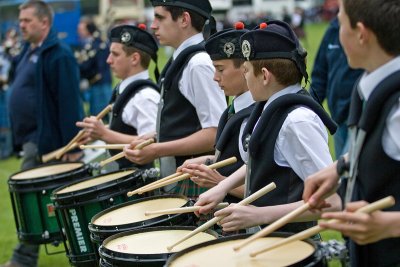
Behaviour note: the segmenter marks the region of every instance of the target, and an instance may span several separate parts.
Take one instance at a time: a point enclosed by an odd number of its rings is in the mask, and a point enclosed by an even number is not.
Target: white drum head
[[[136,203],[113,210],[105,214],[94,220],[93,225],[106,226],[120,225],[132,223],[148,220],[159,216],[161,215],[152,215],[146,216],[144,212],[149,211],[162,210],[166,209],[177,208],[184,206],[188,201],[184,198],[165,198],[153,199]]]
[[[111,240],[105,244],[103,243],[104,247],[113,251],[130,254],[162,254],[176,252],[197,244],[216,239],[216,237],[210,234],[203,232],[199,233],[196,235],[178,245],[171,251],[167,251],[167,247],[178,241],[191,232],[188,230],[161,230],[159,231],[152,231],[129,235],[128,235]]]
[[[292,265],[305,259],[314,253],[314,247],[306,242],[300,241],[296,241],[289,244],[258,255],[252,259],[249,255],[251,253],[259,250],[282,239],[278,237],[268,237],[264,238],[258,239],[237,252],[232,248],[240,243],[245,239],[232,240],[211,245],[199,248],[184,254],[174,259],[169,266],[173,267],[194,266],[198,267],[221,266],[231,267],[241,266],[252,267],[271,266],[275,267]]]
[[[85,189],[105,183],[112,181],[131,174],[135,172],[135,170],[128,170],[130,171],[125,171],[109,174],[104,175],[94,178],[78,183],[66,187],[61,190],[56,192],[55,194],[63,194]]]
[[[85,164],[82,163],[60,163],[62,164],[57,164],[48,166],[40,167],[22,172],[19,173],[12,176],[10,179],[15,180],[20,180],[37,178],[48,177],[46,176],[56,175],[69,172],[80,168]]]

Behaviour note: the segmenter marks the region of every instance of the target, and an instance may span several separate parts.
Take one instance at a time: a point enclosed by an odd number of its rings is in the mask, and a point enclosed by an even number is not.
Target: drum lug
[[[111,197],[109,200],[110,203],[113,203],[114,201],[113,197],[112,199]]]
[[[46,190],[42,190],[42,195],[45,195],[46,194]]]
[[[50,237],[50,235],[48,231],[47,230],[42,233],[42,238],[45,239],[49,239]]]

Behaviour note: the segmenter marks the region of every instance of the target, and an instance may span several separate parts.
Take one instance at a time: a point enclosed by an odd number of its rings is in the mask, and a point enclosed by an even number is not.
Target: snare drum
[[[296,241],[281,247],[276,248],[263,254],[260,254],[253,258],[249,256],[250,253],[264,248],[269,245],[282,239],[290,236],[290,234],[276,232],[266,237],[260,238],[236,252],[232,249],[250,235],[242,235],[232,236],[214,240],[190,247],[177,253],[170,257],[165,266],[170,267],[183,267],[191,266],[202,267],[217,266],[232,267],[241,266],[252,267],[271,266],[275,267],[282,266],[327,266],[326,262],[321,252],[313,241],[309,240],[301,241]]]
[[[136,169],[128,169],[124,170],[96,176],[82,182],[67,185],[54,190],[52,197],[55,204],[57,216],[65,234],[64,244],[70,261],[74,265],[96,265],[96,256],[94,248],[91,243],[88,228],[88,224],[92,216],[109,207],[128,201],[127,192],[138,188],[144,185],[141,175],[143,171]]]
[[[106,267],[113,266],[164,266],[166,261],[172,254],[189,247],[197,244],[216,239],[218,235],[213,231],[201,232],[184,242],[176,246],[171,252],[167,250],[168,246],[178,241],[195,229],[195,227],[189,227],[180,226],[176,227],[153,227],[135,230],[121,233],[108,237],[99,248],[99,253],[101,258],[100,262],[100,266]]]
[[[188,213],[169,215],[154,215],[146,216],[144,212],[149,211],[168,209],[183,207],[192,205],[194,203],[190,201],[183,195],[164,195],[162,196],[154,196],[132,201],[112,207],[101,212],[92,217],[91,223],[89,225],[89,230],[91,233],[91,239],[96,246],[100,246],[104,239],[115,234],[130,230],[153,226],[194,226],[195,217],[193,213]]]
[[[9,189],[19,241],[35,244],[42,244],[62,241],[62,235],[59,228],[56,217],[53,204],[50,198],[51,193],[54,189],[71,182],[84,179],[90,175],[91,170],[89,166],[82,163],[53,163],[46,164],[33,168],[13,174],[8,181]]]

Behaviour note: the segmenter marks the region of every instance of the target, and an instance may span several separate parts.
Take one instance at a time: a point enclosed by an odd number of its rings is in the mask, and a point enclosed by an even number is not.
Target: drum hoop
[[[22,171],[17,172],[11,175],[9,179],[8,178],[8,183],[11,185],[20,185],[36,183],[40,183],[62,179],[69,176],[79,174],[77,173],[83,172],[88,170],[92,170],[90,166],[81,162],[69,162],[67,163],[61,163],[62,164],[75,164],[79,163],[83,165],[80,167],[69,171],[57,174],[55,174],[33,178],[23,179],[10,179],[15,175],[35,169],[39,167],[47,167],[56,165],[60,165],[60,163],[52,163],[48,163]]]
[[[240,239],[244,239],[252,235],[250,234],[240,234],[236,235],[224,237],[194,245],[177,252],[169,257],[164,267],[172,266],[171,265],[175,259],[183,255],[191,252],[200,248],[210,246],[227,241],[230,241]],[[313,247],[315,252],[312,254],[322,258],[321,253],[318,253],[318,248],[316,244],[313,240],[309,239],[305,239],[300,241],[302,241],[307,243]],[[286,238],[295,233],[281,232],[274,232],[269,235],[269,237],[282,237]],[[291,267],[298,266],[300,267],[305,266],[305,262],[308,262],[308,257],[298,262],[291,265]]]
[[[125,253],[114,251],[105,247],[105,244],[117,238],[125,236],[149,232],[175,230],[185,230],[192,231],[197,228],[193,226],[174,226],[170,227],[166,226],[161,226],[159,227],[148,227],[119,233],[111,236],[105,239],[102,244],[99,248],[99,252],[100,256],[110,259],[114,261],[132,262],[156,260],[162,260],[166,261],[169,257],[177,252],[164,253],[150,254],[139,254]],[[218,234],[214,231],[209,229],[204,232],[214,236],[214,237],[218,238]],[[135,255],[135,257],[126,258],[126,255]]]
[[[60,187],[54,190],[52,194],[51,199],[56,202],[59,201],[63,201],[76,198],[77,197],[86,195],[103,189],[107,189],[114,186],[119,184],[122,182],[127,182],[138,177],[142,175],[142,170],[133,168],[131,169],[127,169],[111,172],[104,174],[93,176],[85,180],[86,181],[98,178],[99,177],[121,172],[134,170],[136,171],[132,173],[104,183],[74,191],[65,193],[58,194],[58,192],[66,188],[82,182],[84,181],[77,181]],[[131,190],[127,188],[126,191]],[[80,202],[76,204],[83,204]],[[89,202],[83,202],[86,203],[91,203]],[[96,201],[99,199],[95,199]]]
[[[73,182],[81,182],[91,176],[89,176],[92,169],[89,165],[84,165],[79,168],[74,170],[67,173],[56,175],[47,176],[42,178],[27,179],[21,180],[14,180],[8,179],[8,185],[10,193],[11,192],[26,193],[35,192],[39,192],[45,190],[52,190],[56,189],[65,184],[66,183],[62,181],[65,179],[72,176],[73,177],[79,174],[86,174],[85,176],[76,178]],[[42,186],[38,185],[42,184]]]
[[[181,214],[167,215],[162,215],[157,217],[142,221],[124,224],[114,225],[98,225],[93,222],[100,217],[110,212],[124,207],[129,206],[143,202],[148,201],[159,199],[168,198],[181,198],[187,201],[182,207],[186,207],[190,204],[190,200],[184,195],[175,194],[173,195],[164,195],[152,196],[140,199],[136,199],[128,202],[116,205],[108,208],[100,212],[93,216],[88,226],[91,233],[96,233],[115,232],[116,228],[120,229],[143,226],[143,221],[144,222],[148,222],[144,226],[150,225],[155,223],[159,223],[171,218],[175,218],[181,216]],[[158,219],[162,218],[162,220],[155,220]]]

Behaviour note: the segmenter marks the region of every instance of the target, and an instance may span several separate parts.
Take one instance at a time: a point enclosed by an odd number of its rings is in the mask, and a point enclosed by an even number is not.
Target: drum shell
[[[65,184],[77,181],[82,181],[91,175],[92,169],[87,165],[77,162],[71,163],[51,163],[45,164],[19,172],[13,174],[8,181],[9,189],[17,230],[19,240],[23,242],[34,244],[42,244],[62,241],[62,236],[55,214],[53,202],[51,200],[51,194],[53,190]],[[55,174],[33,178],[23,179],[12,179],[17,175],[34,170],[61,165],[67,165],[69,164],[81,164],[81,166],[73,170]]]
[[[212,251],[212,246],[221,243],[229,241],[236,240],[245,239],[251,236],[250,234],[241,234],[209,241],[189,247],[176,253],[169,258],[164,266],[166,267],[170,267],[174,266],[174,262],[184,255],[197,250],[208,247]],[[310,239],[302,240],[311,245],[314,249],[314,253],[300,261],[290,265],[285,266],[297,267],[301,267],[305,266],[310,267],[324,267],[328,266],[323,254],[319,249],[316,243]],[[279,232],[274,232],[267,237],[279,237],[286,238],[292,235],[291,233]],[[265,266],[272,266],[271,263],[266,262]],[[258,261],[256,267],[262,266]],[[193,264],[193,266],[201,266],[199,265]],[[223,267],[231,267],[227,265]],[[233,267],[239,266],[238,264]],[[216,256],[214,253],[214,259]],[[232,249],[233,252],[233,246]]]
[[[193,231],[196,227],[184,226],[174,226],[172,227],[151,227],[124,232],[117,234],[111,236],[104,240],[103,244],[99,247],[100,262],[100,266],[108,267],[110,266],[145,267],[160,267],[164,266],[166,262],[171,255],[175,254],[174,252],[168,253],[146,254],[136,254],[124,253],[111,250],[105,247],[105,244],[115,239],[126,236],[155,231],[182,230]],[[218,237],[217,233],[211,230],[204,231],[214,236]]]
[[[112,207],[102,211],[94,216],[93,216],[89,225],[90,236],[92,241],[95,245],[100,246],[103,241],[107,238],[113,235],[123,232],[147,227],[162,226],[194,226],[195,216],[193,213],[188,213],[168,215],[162,215],[143,221],[134,222],[126,224],[108,226],[100,225],[96,225],[94,222],[100,217],[114,210],[126,207],[144,202],[158,199],[177,198],[184,198],[187,200],[186,204],[181,207],[191,206],[193,203],[193,201],[189,200],[183,195],[162,195],[158,196],[153,196],[135,200],[131,201],[118,205]]]
[[[65,243],[67,254],[72,264],[76,266],[96,266],[98,261],[96,248],[92,244],[90,238],[90,233],[88,229],[88,225],[92,217],[101,211],[113,206],[123,203],[133,198],[127,198],[127,192],[135,189],[144,185],[142,177],[142,171],[138,169],[126,169],[92,177],[93,180],[102,176],[111,175],[115,173],[120,173],[127,172],[126,175],[111,181],[68,193],[57,193],[62,190],[78,183],[72,183],[54,190],[52,197],[56,208],[56,213],[59,219],[59,222],[65,233]],[[132,170],[135,171],[132,173],[127,173]]]

